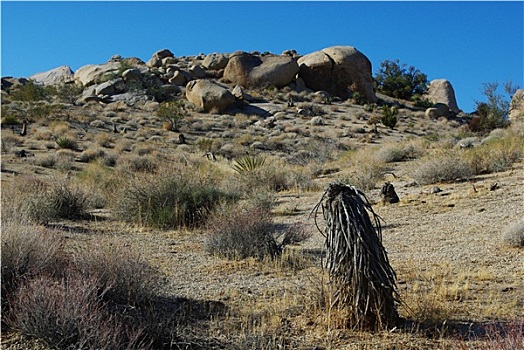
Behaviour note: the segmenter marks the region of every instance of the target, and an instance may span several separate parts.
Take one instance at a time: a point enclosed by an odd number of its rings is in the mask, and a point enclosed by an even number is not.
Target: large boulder
[[[95,95],[112,95],[124,92],[126,87],[123,79],[119,78],[118,79],[114,79],[103,83],[96,86],[95,89]]]
[[[457,104],[453,87],[449,81],[445,79],[438,79],[431,81],[426,92],[424,96],[428,101],[435,104],[440,103],[447,105],[451,111],[455,113],[459,113],[460,111]]]
[[[224,72],[223,78],[232,83],[246,87],[251,87],[274,86],[278,88],[286,86],[294,80],[299,70],[296,60],[286,55],[268,55],[262,56],[254,54],[242,52],[235,52],[230,58]]]
[[[203,61],[202,64],[206,69],[211,70],[218,70],[223,69],[227,66],[229,59],[227,55],[225,54],[214,53],[207,55]]]
[[[371,63],[367,57],[356,49],[349,46],[333,46],[335,47],[326,48],[309,57],[299,60],[300,70],[300,76],[308,88],[318,91],[326,91],[333,95],[344,99],[352,97],[356,91],[368,102],[373,103],[377,101],[373,86],[373,80]]]
[[[61,66],[56,68],[55,68],[48,71],[35,74],[29,77],[29,79],[34,81],[35,83],[40,84],[45,86],[50,85],[54,85],[62,83],[69,83],[74,81],[74,73],[69,66]]]
[[[524,121],[524,89],[520,89],[516,91],[511,100],[510,105],[509,120],[513,122],[513,121],[520,120]]]
[[[74,76],[74,80],[81,83],[84,86],[89,86],[94,84],[98,82],[105,75],[118,72],[121,66],[120,62],[111,60],[104,64],[92,64],[84,66],[80,68],[75,72]]]
[[[168,62],[170,58],[174,58],[174,57],[173,53],[169,50],[167,49],[163,49],[156,52],[152,55],[151,59],[146,62],[146,65],[151,68],[156,67],[161,67],[163,64],[163,62]]]
[[[323,90],[344,99],[350,98],[354,92],[358,92],[368,102],[373,103],[377,101],[373,88],[372,68],[371,63],[367,57],[356,49],[350,46],[334,46],[304,56],[299,58],[298,62],[300,69],[300,76],[304,81],[307,87],[316,91]]]
[[[205,111],[223,111],[235,102],[235,97],[227,88],[211,80],[193,80],[186,85],[186,97],[189,101]]]

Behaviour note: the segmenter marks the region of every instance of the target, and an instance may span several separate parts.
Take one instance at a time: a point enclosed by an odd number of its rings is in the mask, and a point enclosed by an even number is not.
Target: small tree
[[[482,93],[486,98],[488,102],[475,101],[476,107],[476,112],[477,116],[470,122],[468,126],[470,130],[476,132],[487,133],[494,129],[506,127],[508,124],[508,118],[511,107],[511,98],[518,89],[518,86],[514,86],[510,80],[504,84],[504,93],[502,94],[498,92],[499,88],[499,82],[487,83],[483,83]]]
[[[406,67],[408,66],[405,64],[400,64],[398,59],[394,61],[386,60],[382,62],[374,80],[375,89],[380,92],[391,97],[409,100],[416,96],[422,95],[427,89],[427,76],[413,66]]]
[[[162,102],[159,108],[156,113],[158,117],[163,119],[169,124],[171,131],[178,131],[181,123],[182,119],[188,115],[186,108],[182,99],[177,101],[170,101]]]

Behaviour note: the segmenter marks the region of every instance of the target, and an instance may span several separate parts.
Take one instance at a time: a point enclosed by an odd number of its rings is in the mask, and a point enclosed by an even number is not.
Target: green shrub
[[[386,60],[380,63],[380,68],[374,79],[374,84],[377,91],[389,96],[402,99],[409,100],[416,96],[422,95],[427,90],[427,76],[414,67],[412,66],[407,67],[406,64],[400,64],[398,59],[394,61]]]
[[[517,86],[513,86],[511,82],[506,82],[504,86],[505,95],[498,92],[499,86],[497,82],[494,83],[484,83],[482,92],[487,100],[486,102],[476,101],[476,115],[467,126],[472,132],[487,133],[497,128],[503,128],[509,125],[508,118],[511,106],[511,96],[513,96],[518,88]]]
[[[394,129],[397,123],[398,119],[397,117],[398,111],[396,107],[391,107],[384,105],[382,109],[382,116],[381,121],[385,126],[391,128],[389,129]]]
[[[210,183],[192,183],[181,176],[156,178],[146,182],[142,180],[133,182],[129,187],[124,189],[119,199],[115,205],[116,212],[122,220],[137,224],[165,229],[200,226],[204,224],[211,210],[222,201],[231,201],[238,197],[234,194],[225,192]]]
[[[160,104],[159,108],[156,112],[156,115],[160,118],[170,123],[172,131],[178,131],[182,120],[187,117],[188,113],[184,103],[182,99],[177,101],[167,101]]]
[[[428,156],[421,159],[416,163],[415,168],[412,172],[412,176],[415,181],[422,185],[453,181],[460,179],[467,179],[474,175],[474,170],[470,165],[460,154],[452,152],[448,152],[446,153],[439,154],[432,156]]]

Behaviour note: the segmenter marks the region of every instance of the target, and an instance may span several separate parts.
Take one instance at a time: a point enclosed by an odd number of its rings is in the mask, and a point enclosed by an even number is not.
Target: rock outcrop
[[[89,86],[94,84],[100,80],[104,75],[119,71],[120,63],[116,61],[109,61],[104,64],[92,64],[84,66],[80,68],[75,72],[74,77],[75,81],[80,82],[84,86]]]
[[[69,83],[74,81],[74,73],[69,66],[61,66],[56,68],[55,68],[48,71],[35,74],[29,77],[29,79],[34,81],[35,83],[40,84],[45,86],[50,85],[54,85],[62,83]]]
[[[280,88],[290,84],[295,78],[299,70],[296,60],[286,55],[267,55],[263,56],[244,52],[237,52],[232,54],[226,67],[225,68],[223,78],[227,81],[245,87],[256,87],[273,86]]]
[[[211,80],[193,80],[186,85],[186,98],[193,104],[207,112],[212,111],[223,111],[235,102],[235,97],[227,88]]]
[[[515,93],[512,98],[510,104],[510,109],[509,118],[510,122],[518,120],[523,120],[524,122],[524,90],[522,89],[518,89]]]
[[[440,103],[447,105],[451,111],[455,113],[459,113],[460,111],[457,104],[453,87],[449,81],[445,79],[437,79],[430,82],[427,91],[424,96],[428,101],[435,104]]]
[[[377,99],[373,89],[373,85],[372,68],[371,63],[367,57],[356,49],[350,46],[334,46],[304,56],[297,60],[300,68],[300,76],[304,81],[307,87],[315,91],[324,90],[335,96],[345,99],[352,97],[353,93],[357,92],[370,103],[375,103]]]

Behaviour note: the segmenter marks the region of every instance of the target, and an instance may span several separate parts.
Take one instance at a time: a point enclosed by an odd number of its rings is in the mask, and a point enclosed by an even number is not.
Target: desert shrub
[[[233,168],[236,172],[240,174],[248,172],[252,172],[257,170],[264,166],[265,162],[265,158],[258,156],[253,156],[248,155],[234,160]]]
[[[156,112],[157,116],[162,119],[169,124],[170,130],[174,131],[178,131],[181,123],[184,118],[188,116],[188,112],[182,99],[177,101],[167,101],[160,104],[159,108]]]
[[[119,166],[126,171],[133,173],[139,172],[148,173],[154,173],[158,168],[158,163],[153,156],[129,155],[130,156],[121,157],[118,161]]]
[[[57,271],[61,271],[63,262],[62,248],[64,242],[63,237],[50,230],[22,223],[26,219],[22,216],[6,216],[3,210],[2,214],[1,257],[1,280],[2,313],[5,317],[6,308],[6,301],[18,287],[26,281],[34,277],[45,273],[51,274]]]
[[[412,176],[415,181],[422,185],[428,184],[432,184],[441,182],[454,181],[458,179],[466,179],[470,177],[474,174],[474,170],[466,160],[457,153],[453,152],[447,152],[431,156],[427,156],[419,160],[416,164],[412,172]]]
[[[115,304],[133,307],[149,306],[160,291],[163,284],[163,279],[160,271],[149,265],[140,254],[115,239],[99,243],[95,246],[74,255],[74,269],[86,280],[95,279],[99,290],[103,291],[103,300]]]
[[[220,202],[235,200],[238,195],[223,191],[211,183],[193,183],[181,175],[163,178],[138,179],[132,182],[123,190],[115,204],[115,210],[122,220],[142,225],[156,227],[164,229],[199,226],[204,224],[211,210]]]
[[[502,234],[504,243],[510,246],[515,247],[524,247],[524,219],[521,219],[512,223],[511,223],[504,228]]]
[[[28,221],[36,223],[45,223],[57,219],[76,219],[85,217],[87,211],[89,196],[83,189],[70,181],[60,180],[49,182],[30,177],[19,177],[16,182],[3,187],[4,191],[2,201],[2,215],[24,215]]]
[[[1,143],[1,151],[4,152],[11,152],[15,147],[19,146],[23,143],[22,142],[18,136],[14,135],[6,135],[4,131],[0,141]]]
[[[409,100],[416,96],[422,95],[427,90],[427,76],[413,66],[406,67],[406,64],[400,64],[398,59],[394,61],[386,60],[380,63],[380,68],[376,74],[374,81],[375,88],[380,92],[389,96]]]
[[[401,143],[396,143],[392,144],[386,144],[381,146],[375,153],[374,158],[380,162],[386,163],[397,162],[414,159],[420,156],[424,151],[421,146],[414,143],[409,143],[405,144]]]
[[[509,134],[507,137],[496,138],[492,138],[481,145],[473,148],[467,149],[464,154],[464,159],[466,159],[476,174],[490,173],[503,171],[508,169],[524,155],[524,140],[518,136]]]
[[[272,219],[270,211],[266,208],[256,205],[243,206],[237,205],[235,206],[223,206],[214,212],[207,225],[208,235],[206,241],[206,250],[210,253],[230,259],[243,259],[253,257],[262,260],[266,258],[274,258],[280,255],[286,245],[300,243],[311,236],[300,226],[293,226],[282,232],[278,232],[277,228]]]

